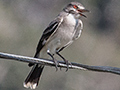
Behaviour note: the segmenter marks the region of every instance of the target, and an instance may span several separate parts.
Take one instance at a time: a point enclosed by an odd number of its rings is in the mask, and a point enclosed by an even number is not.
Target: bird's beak
[[[83,13],[86,12],[90,12],[90,11],[86,9],[81,9],[83,10],[78,10],[78,11]]]
[[[81,9],[78,10],[80,15],[86,18],[88,17],[83,14],[85,12],[91,12],[89,10],[85,9],[79,10]]]

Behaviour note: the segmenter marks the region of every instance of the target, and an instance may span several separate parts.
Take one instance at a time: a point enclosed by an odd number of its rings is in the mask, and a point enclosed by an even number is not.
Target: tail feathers
[[[39,66],[37,63],[36,66],[35,64],[29,74],[25,80],[24,85],[24,87],[29,88],[30,86],[31,89],[35,89],[38,85],[40,77],[42,73],[44,66]]]
[[[34,58],[38,58],[39,57],[39,53],[38,50],[35,54]],[[34,63],[29,63],[28,66],[30,67],[34,65]]]

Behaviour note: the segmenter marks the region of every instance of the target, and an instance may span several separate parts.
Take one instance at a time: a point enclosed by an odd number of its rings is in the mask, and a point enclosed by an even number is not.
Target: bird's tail
[[[42,65],[35,64],[30,72],[25,80],[24,85],[24,87],[28,88],[31,87],[29,88],[34,89],[38,86],[39,80],[41,76],[44,66]]]

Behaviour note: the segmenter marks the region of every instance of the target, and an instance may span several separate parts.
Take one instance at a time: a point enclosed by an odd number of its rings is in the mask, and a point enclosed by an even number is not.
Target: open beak
[[[85,12],[90,12],[90,11],[86,9],[81,9],[83,10],[78,10],[80,15],[86,18],[88,17],[83,14]]]
[[[90,11],[86,9],[81,9],[83,10],[78,10],[78,11],[83,13],[84,12],[90,12]]]

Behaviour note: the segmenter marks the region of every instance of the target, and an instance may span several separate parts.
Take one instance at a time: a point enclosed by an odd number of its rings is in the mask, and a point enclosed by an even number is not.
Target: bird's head
[[[73,14],[77,16],[79,15],[80,16],[87,17],[82,13],[86,12],[89,12],[89,10],[85,9],[85,8],[81,3],[77,2],[72,2],[66,6],[63,10],[68,13]]]

